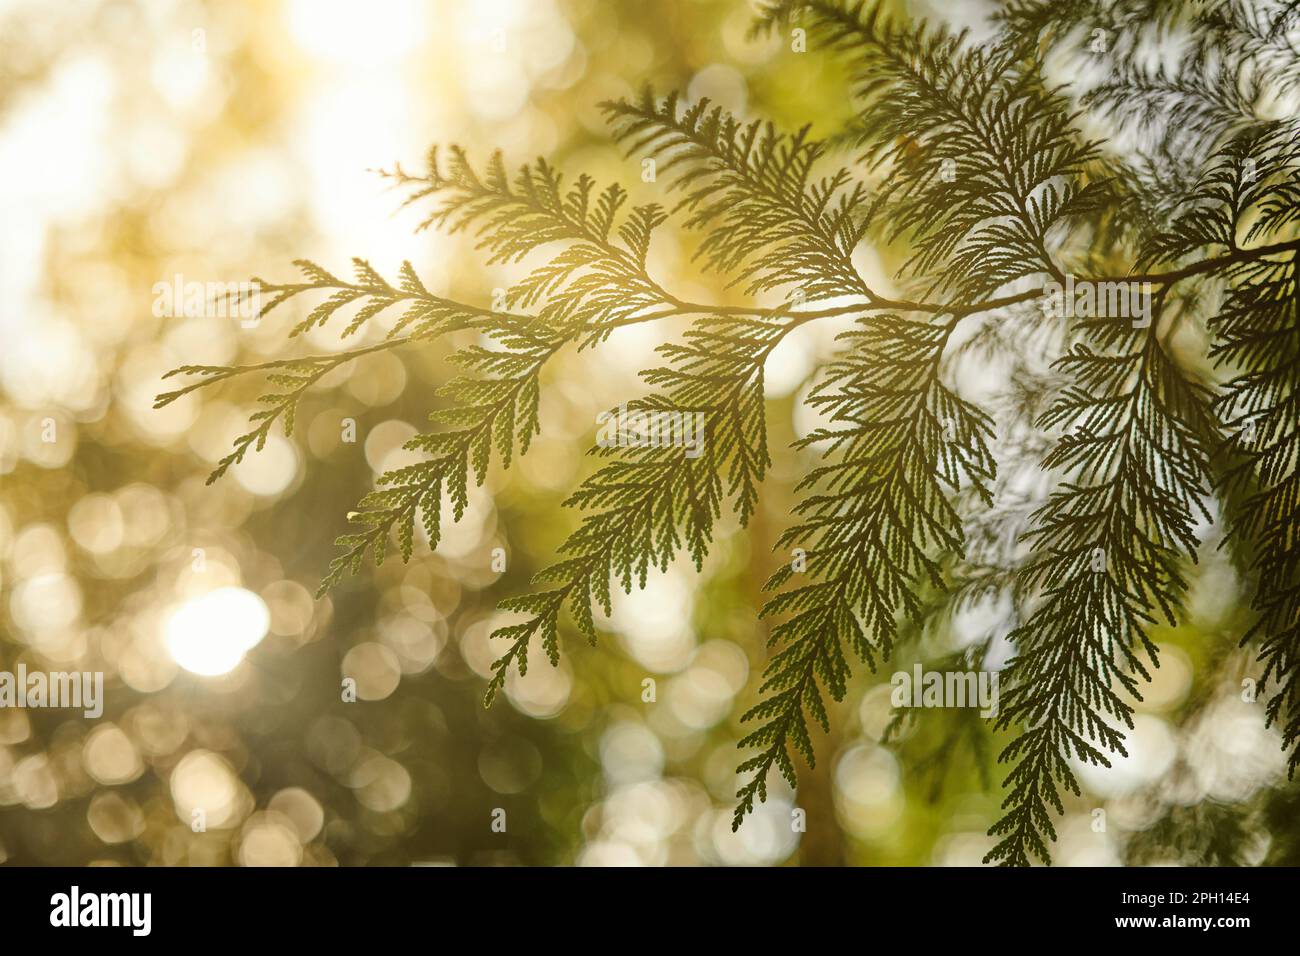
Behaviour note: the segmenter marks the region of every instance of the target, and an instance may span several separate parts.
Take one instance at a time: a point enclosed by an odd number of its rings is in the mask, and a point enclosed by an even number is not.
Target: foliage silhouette
[[[263,442],[277,418],[289,429],[302,391],[351,358],[476,330],[481,340],[455,356],[467,373],[441,388],[455,404],[430,416],[437,429],[407,442],[428,459],[389,473],[361,500],[320,589],[360,569],[367,552],[382,563],[390,535],[409,560],[419,519],[436,547],[443,499],[462,517],[471,479],[482,484],[494,454],[507,467],[537,433],[541,369],[565,345],[596,348],[618,327],[685,315],[693,321],[683,341],[662,345],[663,366],[642,373],[651,394],[628,402],[629,410],[703,416],[707,432],[698,458],[670,446],[593,447],[602,464],[567,500],[583,517],[531,592],[500,604],[525,618],[494,633],[505,645],[485,693],[490,704],[512,666],[525,673],[533,640],[557,663],[563,612],[595,643],[594,607],[611,613],[615,585],[629,591],[684,552],[700,567],[724,513],[748,523],[770,464],[763,381],[765,361],[794,328],[833,316],[855,320],[806,399],[824,422],[795,444],[813,460],[779,549],[797,549],[807,565],[783,564],[767,582],[772,657],[752,709],[734,827],[766,797],[770,769],[796,784],[795,753],[814,763],[810,720],[828,728],[826,699],[846,696],[854,659],[873,669],[896,649],[904,622],[925,616],[927,588],[959,601],[1005,589],[1017,608],[1001,713],[1008,791],[988,862],[1046,862],[1066,791],[1078,795],[1077,762],[1109,766],[1157,659],[1151,626],[1176,621],[1207,525],[1221,524],[1254,571],[1256,622],[1242,640],[1257,647],[1292,772],[1300,761],[1300,410],[1296,258],[1300,254],[1296,95],[1300,6],[1293,3],[1006,2],[986,39],[892,16],[870,0],[767,3],[753,27],[756,35],[806,31],[811,48],[842,59],[849,74],[855,119],[825,141],[671,95],[603,104],[615,141],[652,165],[663,202],[631,206],[624,187],[564,178],[542,159],[511,174],[498,154],[479,171],[459,148],[431,152],[425,174],[389,173],[413,203],[433,205],[423,225],[473,234],[488,263],[538,262],[492,309],[434,296],[406,264],[395,287],[358,259],[353,283],[305,261],[300,284],[261,283],[267,311],[300,294],[327,295],[292,332],[296,336],[355,306],[345,337],[390,307],[406,310],[381,342],[349,352],[241,367],[180,367],[198,380],[158,397],[158,404],[251,370],[274,386],[214,478]],[[1044,501],[1012,503],[998,473],[1007,449],[991,411],[960,395],[955,367],[973,347],[954,332],[979,323],[1048,332],[1057,356],[1038,386],[1022,375],[1015,411],[1038,436],[1021,447],[1056,484]],[[682,301],[652,278],[646,261],[656,231],[671,221],[698,234],[695,258],[751,302],[727,307]],[[1046,314],[1047,282],[1149,291],[1148,316]],[[910,250],[892,280],[909,297],[897,299],[871,288],[853,258],[865,241]],[[1027,520],[1022,555],[994,567],[975,553],[1011,520]],[[1187,362],[1173,340],[1187,326],[1206,338],[1210,363]],[[1053,55],[1083,63],[1065,88],[1048,79]],[[1047,349],[1027,331],[1012,346]]]

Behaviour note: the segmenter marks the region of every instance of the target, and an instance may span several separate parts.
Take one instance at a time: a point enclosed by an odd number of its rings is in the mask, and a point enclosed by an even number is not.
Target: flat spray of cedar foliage
[[[955,603],[1001,589],[1018,609],[996,725],[1006,732],[1007,795],[988,860],[1014,865],[1046,860],[1065,791],[1080,793],[1071,759],[1102,765],[1122,753],[1136,697],[1157,659],[1149,628],[1176,619],[1206,525],[1247,558],[1258,622],[1242,640],[1258,647],[1273,721],[1295,768],[1300,752],[1300,322],[1296,321],[1300,171],[1295,3],[1141,3],[1011,2],[1000,8],[994,34],[980,40],[885,14],[870,0],[768,3],[753,28],[843,59],[857,118],[827,142],[669,94],[604,104],[611,131],[664,201],[632,206],[626,188],[563,177],[543,159],[511,173],[497,154],[478,167],[460,147],[431,151],[424,174],[390,173],[429,214],[423,225],[473,233],[488,264],[545,260],[488,308],[446,299],[428,290],[408,263],[392,283],[359,259],[351,281],[304,260],[301,282],[259,284],[263,314],[297,295],[328,294],[293,331],[297,335],[356,305],[346,337],[388,308],[403,310],[384,340],[360,349],[244,367],[183,366],[192,382],[159,397],[158,404],[242,374],[262,373],[271,390],[213,479],[261,445],[278,419],[290,431],[299,397],[328,372],[365,353],[416,346],[471,328],[483,340],[456,353],[465,373],[441,388],[450,405],[431,414],[435,429],[408,442],[426,460],[385,474],[359,504],[320,589],[384,556],[391,535],[409,561],[418,520],[436,548],[444,499],[458,520],[494,457],[507,467],[538,432],[539,373],[565,345],[594,350],[618,327],[682,316],[693,321],[683,340],[662,345],[663,366],[642,373],[650,393],[624,404],[631,411],[700,416],[707,426],[696,456],[670,444],[598,443],[601,465],[565,502],[583,518],[529,592],[500,605],[523,618],[495,632],[503,649],[486,692],[490,703],[512,667],[525,672],[533,640],[557,663],[562,618],[594,643],[593,611],[686,551],[700,567],[724,512],[749,521],[769,465],[763,363],[795,327],[840,315],[856,320],[806,398],[824,423],[796,442],[810,460],[795,515],[777,547],[800,554],[768,580],[771,657],[745,739],[735,826],[764,798],[771,768],[795,785],[794,752],[813,762],[809,719],[828,725],[825,696],[844,697],[855,660],[873,669],[894,652],[901,620],[925,614],[936,590]],[[1022,556],[1008,569],[980,560],[968,539],[998,516],[1015,450],[1000,429],[1020,418],[1039,430],[1046,450],[1029,464],[1052,475],[1056,487],[1023,516]],[[653,235],[670,220],[698,234],[696,257],[755,303],[721,307],[681,300],[646,268]],[[1025,352],[1055,350],[1044,372],[1022,354],[1020,405],[996,417],[956,391],[954,367],[999,340]],[[1151,294],[1146,321],[1089,311],[1046,316],[1044,288],[1122,282]],[[866,241],[911,250],[892,280],[905,299],[873,290],[852,259]],[[1104,67],[1054,86],[1046,64],[1060,51],[1091,52]],[[1200,329],[1209,351],[1199,369],[1172,348],[1173,335],[1187,325]],[[1179,41],[1177,61],[1153,67],[1149,45]]]

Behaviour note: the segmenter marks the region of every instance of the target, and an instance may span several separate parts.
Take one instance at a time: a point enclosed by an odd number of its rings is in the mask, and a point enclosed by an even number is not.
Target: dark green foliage
[[[1154,334],[1158,315],[1147,329],[1130,329],[1104,318],[1083,323],[1090,343],[1078,345],[1058,363],[1074,383],[1042,420],[1044,427],[1065,429],[1043,465],[1072,476],[1034,516],[1034,555],[1022,569],[1022,578],[1042,596],[1032,615],[1009,636],[1019,652],[1004,676],[1002,726],[1023,725],[1026,729],[1006,748],[1002,760],[1019,760],[1009,778],[1008,812],[991,831],[1004,837],[988,858],[1027,865],[1029,851],[1046,860],[1045,834],[1054,837],[1048,806],[1064,812],[1057,781],[1077,795],[1080,790],[1067,758],[1108,766],[1107,752],[1125,753],[1119,722],[1132,728],[1130,698],[1140,699],[1139,681],[1149,679],[1141,651],[1156,663],[1156,647],[1145,637],[1146,628],[1162,616],[1172,625],[1186,585],[1180,570],[1180,555],[1195,559],[1194,523],[1209,489],[1207,462],[1212,431],[1204,390],[1185,380]]]
[[[303,293],[325,291],[332,293],[290,331],[293,338],[325,323],[343,308],[355,303],[360,305],[342,334],[345,338],[357,332],[367,321],[399,303],[408,307],[382,343],[335,354],[273,361],[254,366],[181,366],[166,375],[198,375],[200,380],[158,396],[154,407],[164,406],[193,391],[250,372],[264,372],[267,384],[278,388],[258,398],[265,407],[250,415],[252,430],[236,439],[233,450],[208,477],[209,484],[221,477],[233,465],[241,462],[250,448],[260,451],[276,419],[283,420],[286,435],[292,435],[296,408],[305,391],[330,372],[356,358],[421,339],[431,339],[459,329],[483,326],[486,313],[430,294],[420,282],[409,262],[402,265],[399,287],[392,287],[362,259],[354,259],[355,283],[340,280],[313,262],[301,259],[295,263],[304,274],[305,283],[274,284],[254,279],[255,288],[269,299],[260,303],[255,321],[259,321],[279,305]]]
[[[1222,483],[1227,492],[1243,492],[1245,497],[1231,521],[1231,532],[1254,543],[1253,569],[1259,575],[1253,604],[1260,616],[1242,642],[1258,641],[1265,682],[1274,682],[1276,691],[1268,705],[1268,720],[1280,723],[1292,775],[1300,761],[1300,622],[1300,430],[1296,426],[1300,400],[1300,311],[1297,307],[1297,260],[1294,251],[1286,262],[1254,262],[1238,266],[1238,281],[1213,324],[1222,339],[1215,349],[1215,359],[1238,370],[1217,399],[1218,410],[1234,433],[1234,463],[1223,472]]]
[[[984,440],[993,433],[988,417],[950,391],[939,379],[940,360],[953,323],[916,322],[885,314],[860,320],[861,328],[840,337],[848,346],[808,399],[830,422],[796,443],[802,448],[823,444],[825,463],[813,469],[799,486],[811,490],[795,510],[798,521],[781,536],[777,548],[801,547],[810,583],[803,583],[803,569],[786,563],[767,581],[766,590],[778,592],[764,605],[763,616],[789,615],[772,629],[769,645],[785,645],[770,663],[760,692],[771,695],[744,715],[761,723],[740,745],[762,749],[739,768],[753,777],[740,789],[735,825],[765,796],[767,772],[776,765],[793,787],[796,782],[791,749],[814,762],[805,710],[826,728],[827,717],[819,683],[837,700],[843,697],[849,672],[846,650],[874,669],[876,652],[887,658],[892,651],[898,611],[915,616],[921,611],[916,589],[923,579],[942,587],[943,579],[933,554],[960,550],[961,520],[947,499],[963,479],[973,482],[991,503],[983,482],[992,477],[993,463]]]
[[[691,456],[681,446],[597,446],[592,453],[611,460],[580,486],[565,504],[591,512],[561,546],[562,561],[538,573],[533,582],[547,589],[502,602],[501,609],[533,615],[526,622],[497,629],[493,636],[510,641],[508,650],[497,660],[487,694],[489,704],[501,687],[511,662],[526,672],[528,642],[536,635],[553,663],[558,660],[557,617],[566,600],[579,630],[594,644],[593,604],[612,614],[612,582],[630,592],[633,586],[644,587],[650,568],[664,569],[679,550],[686,549],[699,569],[726,499],[744,522],[750,517],[757,495],[757,486],[769,464],[763,408],[763,363],[790,323],[717,317],[702,321],[688,333],[685,344],[662,346],[671,365],[644,373],[645,380],[662,391],[628,404],[629,417],[637,413],[699,417],[705,429],[699,455]]]
[[[1026,275],[1056,271],[1044,246],[1047,231],[1057,222],[1096,207],[1105,195],[1105,183],[1084,183],[1078,174],[1096,155],[1094,146],[1080,138],[1064,100],[1044,88],[1034,62],[1022,60],[1014,49],[974,47],[961,34],[890,24],[873,3],[815,2],[774,6],[764,22],[771,27],[802,8],[830,46],[847,54],[861,108],[854,136],[871,167],[887,166],[890,173],[875,202],[874,218],[887,241],[907,236],[915,250],[904,269],[921,277],[932,276],[925,294],[951,294],[971,303]]]
[[[638,104],[618,102],[604,104],[617,138],[635,154],[650,153],[660,158],[657,175],[670,175],[672,187],[684,194],[675,211],[688,212],[684,226],[706,231],[696,253],[714,270],[732,275],[732,283],[746,282],[747,295],[784,286],[798,287],[806,299],[870,293],[850,259],[861,238],[867,191],[845,168],[818,180],[811,174],[826,145],[808,139],[808,126],[790,137],[757,120],[745,125],[705,100],[681,112],[675,93],[657,104],[649,90]]]

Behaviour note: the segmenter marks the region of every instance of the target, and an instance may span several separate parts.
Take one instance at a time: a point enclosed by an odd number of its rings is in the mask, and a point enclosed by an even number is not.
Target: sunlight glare
[[[263,600],[252,592],[240,587],[225,587],[207,593],[183,604],[169,619],[165,628],[166,644],[173,659],[186,670],[204,676],[218,676],[233,670],[243,659],[248,650],[260,642],[267,632],[270,622],[269,610]]]
[[[290,31],[301,47],[312,55],[338,63],[369,64],[384,60],[398,58],[414,49],[427,32],[425,6],[417,0],[373,0],[363,5],[344,0],[293,0],[288,9]]]

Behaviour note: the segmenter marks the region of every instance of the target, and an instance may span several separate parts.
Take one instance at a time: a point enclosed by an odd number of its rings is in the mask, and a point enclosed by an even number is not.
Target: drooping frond
[[[1065,100],[1047,89],[1037,72],[1011,49],[974,47],[966,38],[937,28],[896,25],[871,0],[816,0],[808,4],[791,2],[771,6],[763,22],[775,26],[801,10],[830,47],[843,52],[853,71],[859,112],[859,143],[872,165],[887,167],[890,175],[872,214],[887,242],[907,236],[915,249],[904,270],[930,281],[927,294],[950,293],[965,301],[977,300],[1020,278],[1040,273],[1061,275],[1048,250],[1048,234],[1054,226],[1095,208],[1106,196],[1105,180],[1089,180],[1081,173],[1097,156],[1096,145],[1081,138]]]
[[[512,661],[524,670],[529,640],[539,635],[552,661],[556,660],[558,616],[565,603],[588,640],[596,639],[590,611],[593,600],[610,611],[610,580],[643,586],[650,567],[664,568],[680,547],[686,547],[699,566],[726,498],[744,526],[755,508],[758,484],[768,465],[762,382],[764,361],[781,338],[802,320],[798,313],[757,311],[752,318],[713,315],[693,326],[684,344],[661,347],[670,363],[643,376],[659,393],[628,406],[629,413],[675,419],[703,416],[703,446],[687,457],[681,448],[596,449],[596,454],[618,457],[587,480],[567,504],[604,510],[587,516],[561,548],[564,560],[539,574],[535,583],[554,585],[547,590],[502,602],[502,609],[533,615],[528,621],[499,629],[495,636],[511,640],[488,690],[489,701],[502,685]],[[684,195],[673,212],[685,211],[685,226],[704,233],[696,254],[709,269],[729,274],[733,283],[745,282],[749,295],[785,286],[805,301],[846,294],[875,299],[851,261],[860,239],[866,192],[844,169],[818,180],[813,170],[825,147],[807,138],[807,128],[789,137],[760,122],[744,124],[705,101],[682,110],[674,93],[658,102],[648,90],[640,101],[603,104],[618,139],[633,153],[649,153],[658,176]]]
[[[1061,471],[1064,483],[1038,512],[1028,536],[1036,550],[1023,574],[1041,596],[1030,618],[1009,637],[1019,652],[1004,674],[1000,726],[1020,729],[998,759],[1015,764],[1008,777],[1006,813],[989,832],[1002,838],[985,860],[1027,866],[1033,856],[1048,861],[1046,838],[1056,838],[1050,811],[1065,812],[1060,791],[1081,792],[1070,760],[1109,766],[1108,753],[1126,753],[1119,723],[1132,728],[1130,696],[1140,699],[1139,681],[1149,679],[1142,652],[1157,660],[1146,628],[1162,618],[1172,625],[1186,585],[1180,561],[1195,558],[1198,541],[1192,532],[1210,489],[1209,456],[1215,436],[1204,389],[1188,380],[1156,335],[1164,293],[1148,328],[1135,328],[1128,318],[1106,317],[1080,323],[1088,337],[1057,363],[1074,381],[1048,413],[1042,425],[1064,431],[1043,466]]]
[[[769,695],[743,717],[760,723],[739,745],[761,751],[740,764],[739,773],[752,775],[739,790],[733,828],[766,796],[766,775],[775,766],[793,787],[796,782],[792,751],[814,763],[808,715],[827,728],[823,687],[838,701],[845,694],[850,653],[874,669],[877,653],[888,658],[900,616],[919,614],[918,587],[927,582],[943,587],[939,555],[961,551],[961,520],[948,498],[967,482],[984,492],[994,468],[985,440],[993,433],[988,417],[941,383],[941,359],[953,323],[920,321],[893,315],[875,315],[859,321],[860,328],[840,336],[849,346],[808,399],[829,421],[796,443],[801,447],[824,446],[825,463],[813,468],[799,486],[809,492],[796,508],[797,522],[780,537],[777,548],[799,548],[794,560],[778,569],[765,588],[776,593],[764,605],[763,616],[789,616],[772,629],[769,645],[782,647],[769,663],[760,692]]]
[[[539,374],[542,367],[567,341],[562,335],[550,335],[530,324],[513,327],[505,319],[490,335],[501,348],[489,349],[477,344],[459,351],[452,360],[479,375],[455,377],[440,388],[439,393],[453,398],[457,404],[430,413],[430,422],[448,427],[441,431],[418,434],[403,445],[406,450],[424,452],[430,458],[381,474],[376,489],[363,497],[349,519],[363,529],[338,536],[335,543],[340,549],[318,589],[321,595],[348,573],[357,574],[368,550],[377,564],[382,564],[389,535],[396,534],[402,559],[409,562],[414,549],[415,522],[420,518],[431,548],[436,548],[441,536],[440,521],[444,494],[452,507],[455,520],[460,520],[468,504],[470,474],[480,486],[485,479],[494,447],[503,466],[508,467],[516,448],[523,455],[540,427],[538,422]]]
[[[595,604],[612,614],[612,586],[643,587],[651,568],[662,570],[684,548],[699,568],[707,552],[724,502],[730,498],[742,524],[748,521],[757,497],[757,487],[770,463],[763,403],[763,366],[767,357],[791,325],[790,321],[712,317],[697,322],[683,344],[660,347],[670,364],[643,374],[660,391],[626,406],[628,422],[617,412],[608,413],[609,440],[591,451],[610,460],[582,484],[565,504],[590,512],[560,547],[561,561],[535,575],[534,584],[546,589],[501,602],[502,610],[532,615],[527,621],[499,628],[492,636],[511,642],[497,662],[487,693],[489,703],[504,684],[511,663],[526,673],[529,640],[538,637],[553,664],[558,661],[558,617],[566,602],[573,620],[590,642],[597,640],[591,611]]]
[[[1210,353],[1216,365],[1229,373],[1213,405],[1229,437],[1221,449],[1224,464],[1216,485],[1227,510],[1230,542],[1246,553],[1256,577],[1252,606],[1260,615],[1241,642],[1257,644],[1262,667],[1261,692],[1273,691],[1266,708],[1267,721],[1280,725],[1292,774],[1300,761],[1300,587],[1300,549],[1296,543],[1299,442],[1295,425],[1300,377],[1300,316],[1297,312],[1296,258],[1300,244],[1295,238],[1300,216],[1300,161],[1295,142],[1296,122],[1277,121],[1257,124],[1229,139],[1207,163],[1206,172],[1167,231],[1152,240],[1150,257],[1172,259],[1183,250],[1205,245],[1227,249],[1229,262],[1221,274],[1228,286],[1222,306],[1210,315],[1207,325],[1213,340]]]
[[[1222,482],[1226,497],[1236,505],[1229,510],[1231,535],[1246,542],[1257,577],[1252,605],[1260,616],[1242,640],[1257,643],[1263,669],[1261,692],[1273,691],[1267,707],[1267,720],[1280,726],[1292,776],[1300,762],[1300,596],[1300,376],[1300,287],[1297,275],[1297,251],[1284,260],[1252,262],[1235,267],[1231,276],[1233,283],[1222,309],[1210,321],[1219,341],[1212,351],[1217,363],[1236,371],[1217,400],[1217,408],[1230,434],[1231,465],[1224,470]]]

